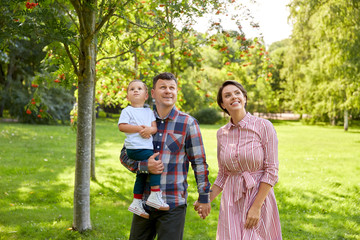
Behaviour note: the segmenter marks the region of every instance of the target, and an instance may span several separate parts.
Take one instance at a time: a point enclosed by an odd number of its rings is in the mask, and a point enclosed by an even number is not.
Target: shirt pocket
[[[168,133],[166,137],[166,145],[170,152],[175,153],[179,152],[181,150],[183,143],[183,136],[182,134]]]

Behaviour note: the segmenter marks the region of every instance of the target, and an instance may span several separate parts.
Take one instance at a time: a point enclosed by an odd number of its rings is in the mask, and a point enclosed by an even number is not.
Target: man
[[[162,73],[154,77],[153,82],[153,87],[151,94],[156,106],[155,114],[158,132],[153,136],[154,151],[157,152],[146,161],[137,162],[127,157],[125,148],[122,149],[120,157],[121,163],[132,172],[162,174],[160,185],[165,201],[170,207],[170,211],[159,211],[148,207],[149,219],[142,218],[134,214],[130,234],[130,240],[141,239],[155,239],[156,234],[159,240],[181,240],[183,236],[187,203],[187,176],[190,162],[194,171],[199,195],[197,202],[198,206],[201,210],[201,217],[204,218],[210,213],[211,208],[209,199],[210,183],[208,179],[208,166],[206,162],[205,153],[198,123],[194,118],[187,114],[181,112],[176,109],[175,105],[177,98],[177,81],[174,75],[170,73]],[[160,160],[156,161],[155,157],[159,155]],[[146,200],[148,194],[144,194],[144,200]]]

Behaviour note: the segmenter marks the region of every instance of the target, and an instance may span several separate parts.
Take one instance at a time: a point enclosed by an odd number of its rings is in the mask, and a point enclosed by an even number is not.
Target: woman
[[[219,193],[223,192],[222,194],[217,233],[217,240],[275,240],[282,239],[280,221],[275,197],[273,187],[278,180],[277,138],[275,130],[270,121],[253,116],[246,111],[247,93],[241,84],[235,81],[225,81],[220,88],[218,93],[217,100],[218,104],[222,110],[229,114],[231,118],[229,123],[218,130],[217,135],[217,140],[218,148],[217,153],[219,170],[217,178],[213,185],[209,200],[213,201]],[[199,213],[201,216],[201,209]]]

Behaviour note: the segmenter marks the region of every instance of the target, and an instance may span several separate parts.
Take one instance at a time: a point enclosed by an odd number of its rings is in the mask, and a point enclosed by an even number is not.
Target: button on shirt
[[[176,207],[180,205],[186,204],[188,183],[187,182],[188,169],[190,162],[194,171],[199,195],[199,202],[204,203],[209,203],[209,197],[210,183],[208,179],[209,172],[199,125],[195,119],[189,115],[179,111],[174,107],[170,112],[168,116],[162,120],[155,111],[156,120],[158,131],[153,137],[154,151],[160,152],[159,159],[164,163],[164,171],[161,177],[161,189],[166,202],[172,208]],[[120,157],[121,163],[131,171],[136,172],[147,172],[147,161],[137,162],[127,157],[123,148]],[[149,191],[149,186],[146,187]]]

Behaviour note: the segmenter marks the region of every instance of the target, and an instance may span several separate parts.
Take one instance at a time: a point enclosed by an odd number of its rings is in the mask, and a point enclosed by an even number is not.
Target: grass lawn
[[[91,216],[93,231],[81,234],[70,230],[72,224],[73,206],[73,195],[76,135],[69,126],[44,126],[13,123],[0,123],[0,239],[128,239],[132,214],[126,210],[132,199],[132,189],[135,176],[120,165],[118,158],[125,136],[117,130],[117,119],[97,119],[96,154],[96,170],[98,181],[91,183]],[[350,128],[349,132],[344,132],[341,127],[307,126],[298,122],[284,121],[277,121],[274,124],[278,134],[279,144],[280,178],[275,190],[279,208],[283,234],[283,239],[360,239],[360,128]],[[191,171],[189,177],[189,205],[187,213],[184,239],[215,239],[220,198],[213,201],[211,215],[205,220],[201,220],[191,206],[197,197],[195,180]],[[216,131],[220,126],[201,125],[210,171],[210,179],[213,183],[217,174],[216,145]]]

